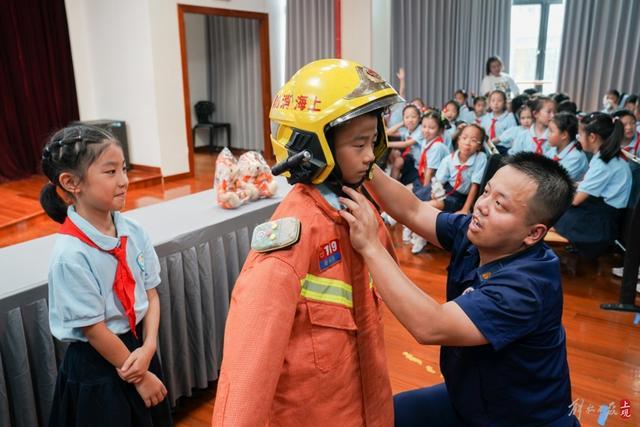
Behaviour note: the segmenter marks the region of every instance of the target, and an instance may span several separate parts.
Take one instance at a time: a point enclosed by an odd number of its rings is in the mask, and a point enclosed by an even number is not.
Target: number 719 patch
[[[320,270],[324,270],[332,266],[341,261],[342,258],[337,238],[321,246],[319,250],[319,264]]]

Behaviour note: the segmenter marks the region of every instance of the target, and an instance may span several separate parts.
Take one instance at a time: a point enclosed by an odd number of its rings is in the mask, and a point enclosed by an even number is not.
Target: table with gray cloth
[[[250,239],[254,227],[269,218],[290,187],[284,179],[278,178],[279,189],[276,197],[251,203],[234,210],[224,210],[217,206],[214,190],[206,191],[126,212],[125,215],[139,222],[149,234],[160,260],[162,282],[158,288],[161,311],[158,351],[163,367],[171,406],[182,396],[190,396],[193,388],[205,388],[217,378],[221,362],[223,333],[232,288],[250,248]],[[48,261],[56,238],[52,235],[0,249],[0,368],[0,426],[34,426],[47,424],[59,364],[62,360],[67,345],[51,337],[48,319],[47,292]]]

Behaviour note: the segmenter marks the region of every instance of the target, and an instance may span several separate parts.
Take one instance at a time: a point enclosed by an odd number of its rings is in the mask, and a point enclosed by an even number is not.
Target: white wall
[[[285,83],[285,54],[286,24],[286,0],[266,0],[267,10],[269,14],[270,46],[271,85],[271,89],[272,99],[275,94]]]
[[[65,0],[81,120],[109,118],[126,120],[128,126],[130,151],[132,163],[161,167],[163,175],[168,176],[188,172],[188,150],[178,26],[177,0]],[[182,0],[180,4],[186,4],[266,13],[277,8],[272,0]],[[270,25],[270,50],[272,59],[281,49],[274,43],[278,38],[277,23],[281,18],[275,20],[277,25]],[[272,93],[279,87],[278,72],[272,65]]]
[[[341,3],[341,48],[342,58],[358,62],[368,67],[372,67],[372,52],[371,48],[372,30],[372,0],[343,0]]]
[[[392,76],[396,75],[391,69],[391,0],[372,0],[372,34],[371,45],[372,68],[388,81],[393,82]]]
[[[206,16],[202,14],[195,14],[187,13],[185,16],[185,35],[186,39],[190,97],[192,120],[195,123],[195,111],[193,107],[199,100],[208,99],[209,90],[208,85],[207,69]],[[196,146],[208,145],[208,132],[196,132]]]
[[[341,5],[341,42],[342,58],[356,61],[372,68],[389,81],[393,81],[394,72],[390,69],[391,59],[390,51],[391,47],[391,8],[392,0],[342,0]]]
[[[80,116],[80,120],[107,119],[121,119],[127,123],[130,158],[131,163],[161,166],[161,157],[158,148],[158,130],[154,99],[153,70],[150,46],[150,31],[146,0],[129,1],[125,0],[112,0],[108,2],[88,2],[84,0],[67,0],[66,4]]]

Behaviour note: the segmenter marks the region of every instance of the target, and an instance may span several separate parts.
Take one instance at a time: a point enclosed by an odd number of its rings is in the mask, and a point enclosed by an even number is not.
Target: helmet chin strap
[[[348,197],[342,189],[343,185],[349,187],[355,190],[359,189],[370,174],[371,170],[374,166],[375,162],[371,163],[367,172],[358,182],[353,184],[344,182],[341,169],[337,163],[335,164],[334,168],[323,184],[327,186],[330,190],[340,197]]]

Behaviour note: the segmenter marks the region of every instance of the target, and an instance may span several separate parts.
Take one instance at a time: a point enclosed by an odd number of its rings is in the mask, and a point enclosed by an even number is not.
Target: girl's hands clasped
[[[120,377],[125,381],[132,383],[136,383],[140,382],[147,371],[151,360],[155,352],[154,350],[148,349],[144,346],[141,346],[133,351],[117,371]]]

